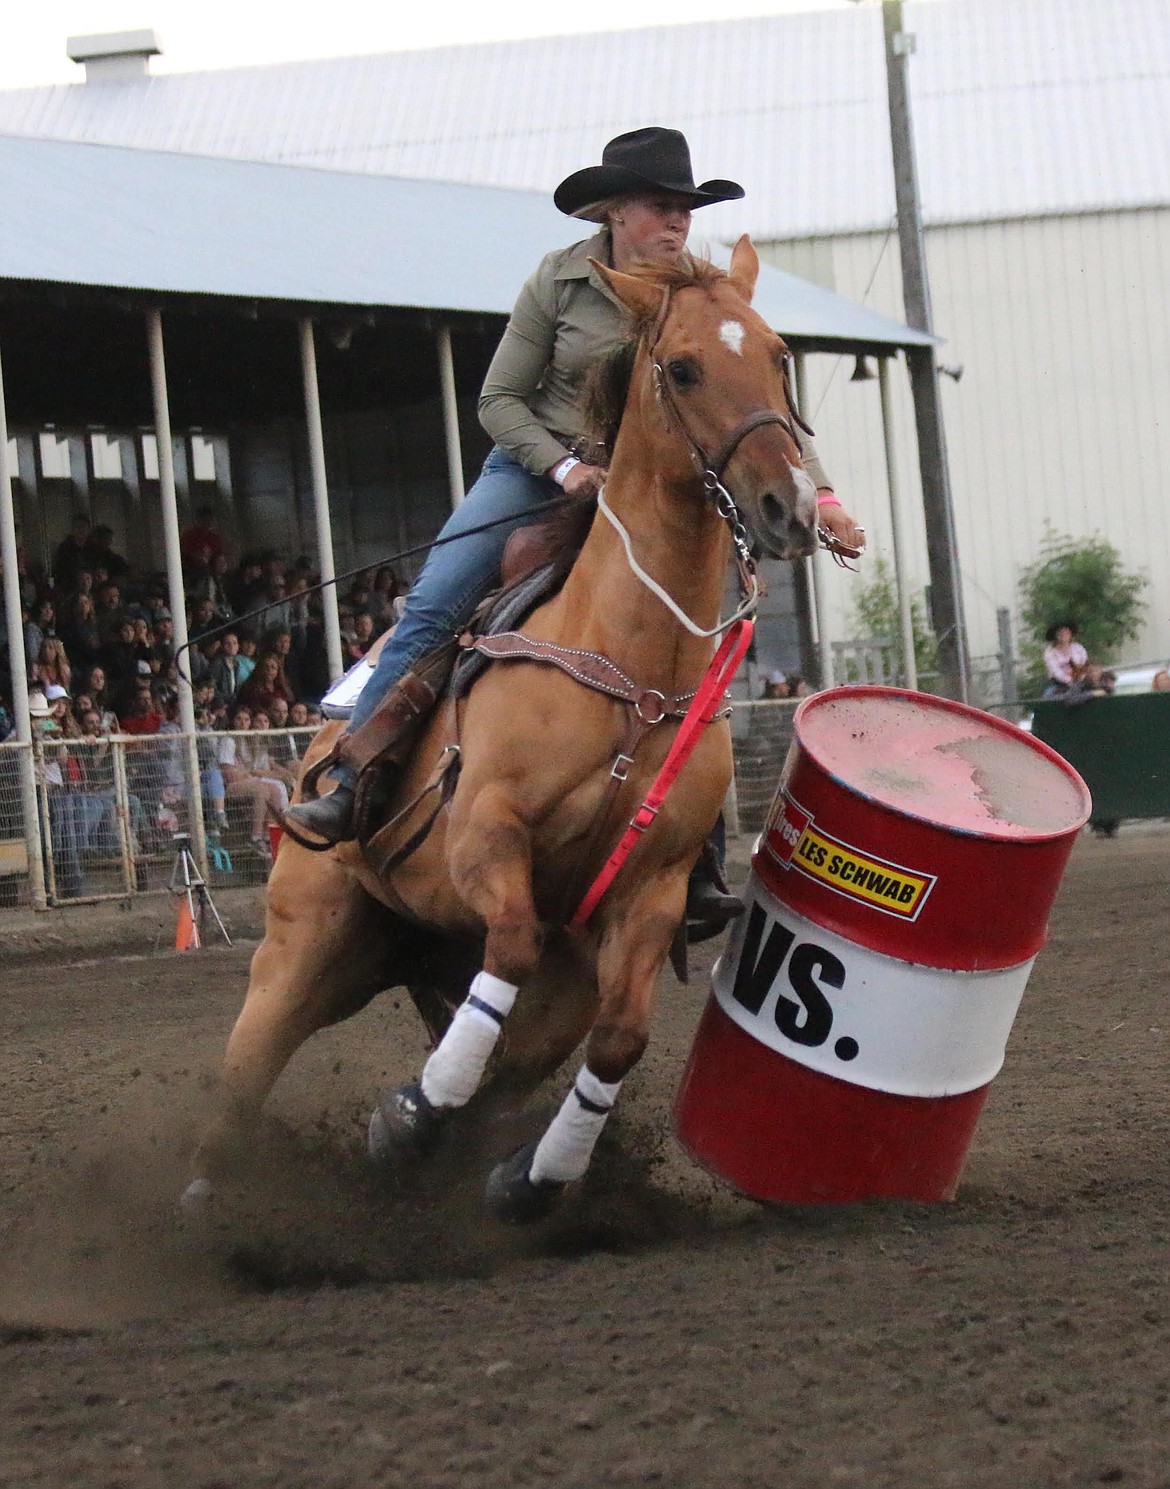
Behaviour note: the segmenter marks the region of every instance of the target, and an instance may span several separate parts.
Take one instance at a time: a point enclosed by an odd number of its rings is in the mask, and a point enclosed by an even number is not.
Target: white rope
[[[739,609],[728,619],[709,629],[701,628],[689,618],[664,588],[641,567],[634,556],[631,536],[607,502],[602,486],[597,495],[598,507],[616,531],[623,545],[631,571],[670,611],[681,624],[693,635],[700,638],[711,638],[721,634],[737,621],[751,613],[757,606],[759,595],[758,582],[755,575],[751,575],[751,592]]]

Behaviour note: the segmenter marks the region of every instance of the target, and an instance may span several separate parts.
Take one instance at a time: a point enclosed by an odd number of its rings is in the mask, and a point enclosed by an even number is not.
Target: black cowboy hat
[[[688,144],[681,131],[659,127],[647,127],[619,135],[604,147],[601,165],[578,170],[561,182],[554,192],[554,203],[564,214],[584,216],[587,208],[606,199],[628,193],[667,191],[687,198],[692,209],[745,196],[742,186],[730,180],[714,179],[695,185]]]

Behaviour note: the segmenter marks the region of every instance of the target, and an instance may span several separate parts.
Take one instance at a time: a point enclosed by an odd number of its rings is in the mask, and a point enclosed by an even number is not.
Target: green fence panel
[[[1094,698],[1071,706],[1056,700],[1037,703],[1033,719],[1034,735],[1055,749],[1081,773],[1093,795],[1093,820],[1100,821],[1123,818],[1170,817],[1170,693],[1153,693],[1130,696]]]

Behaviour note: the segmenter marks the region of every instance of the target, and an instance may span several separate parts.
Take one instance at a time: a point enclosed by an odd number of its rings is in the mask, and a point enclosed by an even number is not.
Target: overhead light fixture
[[[869,381],[875,379],[875,374],[870,365],[867,357],[863,355],[856,356],[855,367],[850,379],[852,383]]]

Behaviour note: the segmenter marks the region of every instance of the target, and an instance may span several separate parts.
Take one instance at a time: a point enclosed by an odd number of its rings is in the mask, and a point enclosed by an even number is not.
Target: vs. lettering
[[[787,959],[787,979],[795,999],[780,991],[773,1014],[778,1028],[788,1039],[808,1047],[818,1047],[828,1040],[833,1024],[833,1008],[823,989],[842,989],[847,975],[841,961],[826,949],[812,943],[795,944],[795,934],[775,920],[764,937],[768,917],[763,905],[752,905],[732,992],[733,999],[754,1015],[759,1014]]]

